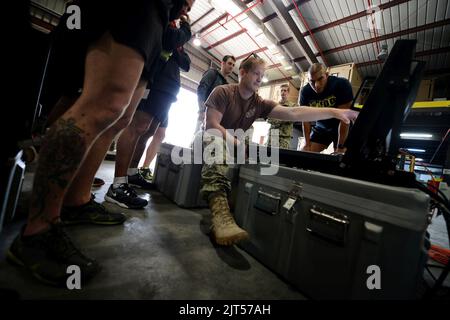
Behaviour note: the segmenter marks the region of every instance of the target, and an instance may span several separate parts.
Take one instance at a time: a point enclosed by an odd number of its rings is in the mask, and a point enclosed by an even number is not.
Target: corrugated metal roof
[[[382,44],[387,44],[391,49],[397,39],[417,39],[417,52],[420,60],[427,61],[427,70],[450,69],[449,57],[450,35],[450,0],[296,0],[297,8],[292,0],[281,0],[291,17],[317,59],[326,63],[330,66],[352,62],[358,64],[361,76],[376,76],[381,69],[381,65],[376,59]],[[310,66],[303,54],[298,41],[294,41],[294,33],[275,13],[273,0],[245,2],[256,16],[265,21],[264,26],[279,40],[277,44],[282,46],[288,61],[284,61],[280,69],[272,67],[281,62],[274,59],[277,49],[261,50],[260,48],[269,47],[271,43],[264,34],[250,32],[253,27],[245,12],[233,21],[229,21],[233,15],[224,18],[225,9],[232,7],[235,15],[238,11],[233,0],[217,0],[212,4],[212,0],[196,0],[190,15],[194,33],[200,32],[203,42],[202,46],[219,61],[225,53],[240,56],[258,50],[262,56],[268,58],[271,69],[266,73],[271,81],[295,74],[284,69],[284,65],[291,64],[305,70]],[[37,5],[61,14],[66,1],[62,0],[33,0]],[[43,20],[50,19],[36,8],[31,14]],[[369,17],[375,17],[376,32],[369,28]],[[368,14],[369,5],[380,6],[382,10],[372,9],[372,15]],[[249,29],[244,33],[243,28]]]
[[[45,32],[49,32],[51,28],[55,27],[59,21],[59,17],[64,13],[65,5],[67,1],[61,0],[33,0],[30,4],[30,15],[32,18],[32,22],[36,27]]]
[[[68,1],[62,0],[32,0],[32,2],[37,4],[48,9],[53,11],[61,15],[64,13],[65,5]]]

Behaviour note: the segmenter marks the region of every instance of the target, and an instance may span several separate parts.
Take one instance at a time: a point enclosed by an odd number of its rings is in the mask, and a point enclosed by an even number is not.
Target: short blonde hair
[[[261,58],[253,56],[250,56],[242,61],[239,67],[239,70],[243,69],[247,72],[248,72],[254,69],[255,66],[260,65],[264,65],[266,64],[265,60],[264,60]]]

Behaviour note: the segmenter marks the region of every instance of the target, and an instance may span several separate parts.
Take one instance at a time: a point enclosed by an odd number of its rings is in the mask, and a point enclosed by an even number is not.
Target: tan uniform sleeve
[[[212,91],[204,105],[208,108],[211,108],[216,110],[223,114],[224,114],[226,110],[229,103],[229,96],[228,96],[226,88],[222,87],[223,86],[218,86]]]
[[[278,103],[274,101],[265,99],[261,99],[259,106],[260,112],[259,118],[263,118],[266,119],[276,105],[278,105]]]

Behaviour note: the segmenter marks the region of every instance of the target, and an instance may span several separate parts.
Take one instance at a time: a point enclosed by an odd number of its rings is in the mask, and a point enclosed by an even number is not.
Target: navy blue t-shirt
[[[334,76],[328,76],[327,85],[322,93],[318,94],[313,90],[309,83],[303,87],[301,91],[299,104],[302,106],[318,107],[322,108],[325,107],[334,108],[352,101],[353,97],[352,87],[350,83],[347,79]],[[340,120],[334,118],[332,119],[316,121],[315,128],[322,130],[331,131],[337,130]]]

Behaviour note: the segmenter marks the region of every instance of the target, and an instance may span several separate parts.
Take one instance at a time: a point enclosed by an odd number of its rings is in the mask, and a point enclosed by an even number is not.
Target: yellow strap
[[[413,108],[450,108],[450,100],[445,100],[447,101],[426,101],[416,102],[413,104]],[[358,109],[362,109],[363,107],[363,105],[357,104],[355,103],[354,107]]]

